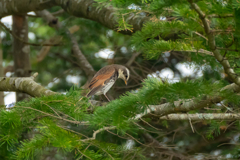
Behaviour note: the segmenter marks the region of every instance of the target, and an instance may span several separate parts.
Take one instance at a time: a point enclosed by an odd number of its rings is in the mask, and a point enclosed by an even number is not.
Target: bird
[[[94,75],[89,84],[87,88],[91,90],[87,93],[86,97],[89,97],[93,95],[99,95],[103,94],[107,99],[109,101],[110,101],[106,94],[109,90],[114,84],[118,78],[120,78],[125,81],[126,86],[130,76],[130,74],[129,69],[126,67],[122,65],[115,64],[109,65],[108,65],[102,68]]]

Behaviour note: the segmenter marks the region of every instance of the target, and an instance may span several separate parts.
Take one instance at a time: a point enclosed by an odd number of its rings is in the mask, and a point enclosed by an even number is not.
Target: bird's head
[[[123,68],[119,68],[118,73],[118,78],[119,78],[123,79],[126,85],[127,85],[128,80],[130,76],[130,72],[129,72],[128,68],[124,67]]]

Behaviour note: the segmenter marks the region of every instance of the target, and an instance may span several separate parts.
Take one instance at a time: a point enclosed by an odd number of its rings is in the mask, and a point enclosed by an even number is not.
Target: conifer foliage
[[[184,57],[183,61],[193,64],[199,68],[204,68],[203,76],[192,80],[183,80],[173,83],[166,79],[154,78],[147,78],[143,80],[141,87],[130,90],[111,102],[100,104],[81,95],[83,90],[75,86],[70,89],[66,95],[60,94],[32,98],[18,103],[12,108],[0,107],[0,159],[44,159],[46,155],[53,154],[52,159],[137,159],[209,159],[226,158],[239,159],[239,136],[240,126],[239,122],[240,90],[240,34],[239,30],[240,24],[240,2],[236,0],[146,0],[139,1],[132,0],[96,0],[99,10],[110,6],[116,9],[115,15],[118,21],[118,31],[133,32],[133,24],[129,23],[132,17],[149,19],[142,24],[142,29],[131,34],[131,46],[143,54],[144,58],[148,60],[155,60],[167,52],[171,54],[180,54]],[[172,121],[171,116],[180,116],[179,120]],[[192,121],[190,115],[196,117]]]

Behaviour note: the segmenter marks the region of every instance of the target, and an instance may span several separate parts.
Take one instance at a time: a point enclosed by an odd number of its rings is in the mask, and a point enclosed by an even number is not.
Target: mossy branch
[[[44,95],[47,96],[55,94],[57,94],[57,93],[45,88],[34,81],[34,78],[38,75],[36,74],[35,74],[31,77],[0,77],[0,91],[8,91],[21,92],[26,93],[33,97],[40,97]]]

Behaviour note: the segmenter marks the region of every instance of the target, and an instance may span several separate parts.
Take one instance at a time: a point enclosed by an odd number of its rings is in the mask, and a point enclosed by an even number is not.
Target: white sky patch
[[[128,10],[129,9],[141,10],[142,9],[138,6],[134,4],[132,4],[128,6]]]
[[[183,77],[187,77],[192,76],[200,77],[203,76],[203,75],[202,70],[203,72],[203,67],[198,67],[197,69],[197,66],[193,64],[191,64],[191,66],[187,63],[178,63],[176,66],[176,67],[181,73]],[[167,80],[170,83],[180,82],[180,77],[178,75],[174,75],[174,73],[170,68],[166,68],[160,71],[160,72],[158,71],[154,73],[148,75],[148,77],[160,78],[160,76],[163,80]],[[169,56],[166,52],[164,56],[165,58]]]
[[[29,32],[28,35],[29,39],[34,40],[36,37],[34,33],[33,32]]]
[[[103,49],[96,53],[95,52],[95,57],[97,58],[101,57],[100,58],[108,59],[112,59],[114,55],[114,51],[111,50],[107,48],[105,49]]]
[[[8,26],[12,25],[12,16],[6,16],[8,17],[4,17],[1,19],[1,23],[2,21],[3,23],[8,25]]]
[[[160,20],[166,20],[166,17],[164,17],[160,16]]]
[[[3,17],[1,20],[1,22],[2,22],[10,29],[12,29],[12,16],[5,16],[7,17]],[[31,40],[35,39],[35,34],[31,32],[30,31],[28,35]],[[6,34],[3,32],[1,32],[0,35],[0,37],[5,37]],[[28,12],[29,15],[37,15],[33,12]]]
[[[113,30],[108,30],[107,33],[107,37],[112,37],[113,35]]]
[[[7,72],[6,75],[6,77],[11,77],[12,73],[11,72]]]
[[[60,81],[58,77],[55,77],[52,82],[48,83],[47,89],[48,88],[50,88],[54,86],[52,85],[59,83]]]
[[[125,147],[127,150],[132,149],[132,148],[135,144],[135,142],[131,139],[127,140],[127,141],[125,145]]]
[[[6,33],[4,32],[0,32],[0,37],[2,38],[6,36]]]
[[[32,12],[28,12],[29,15],[36,15],[35,12],[31,11]]]
[[[165,52],[165,54],[164,52],[162,56],[163,58],[165,63],[168,63],[168,58],[170,55],[170,53],[169,52]]]
[[[171,79],[174,78],[174,73],[170,68],[166,68],[164,69],[159,72],[159,76],[163,78]]]
[[[80,77],[79,76],[75,76],[69,75],[66,77],[66,81],[70,83],[77,84],[80,82]]]
[[[148,75],[148,77],[160,78],[158,79],[163,78],[161,79],[166,80],[170,83],[180,82],[178,81],[181,80],[177,77],[174,77],[174,73],[170,68],[166,68],[160,71],[157,71],[154,73]]]
[[[14,92],[4,92],[5,96],[4,99],[5,105],[8,104],[15,102],[16,102],[16,93]]]
[[[197,77],[201,77],[203,75],[202,70],[202,68],[198,68],[198,70],[196,66],[197,65],[191,64],[191,66],[187,63],[178,63],[176,66],[176,67],[181,73],[183,77],[185,77],[193,75],[195,76],[195,72]]]
[[[120,49],[122,53],[126,54],[128,51],[126,47],[124,46],[122,47],[120,48],[122,49]]]

